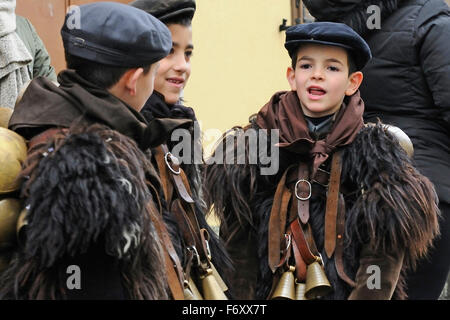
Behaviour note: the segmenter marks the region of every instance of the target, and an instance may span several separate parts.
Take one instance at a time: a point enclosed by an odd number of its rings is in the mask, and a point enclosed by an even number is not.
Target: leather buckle
[[[296,183],[294,188],[295,192],[295,195],[298,200],[304,201],[309,200],[312,194],[312,188],[311,184],[308,180],[304,179],[299,179]],[[297,193],[299,183],[302,183],[300,182],[304,182],[308,185],[309,189],[309,193],[307,197],[302,197],[298,195],[298,191]]]
[[[169,162],[168,157],[170,157],[170,161],[175,165],[179,166],[179,163],[178,159],[169,152],[168,152],[164,155],[164,159],[167,166],[171,172],[177,175],[179,175],[181,172],[180,166],[177,171],[173,169],[173,168]]]
[[[185,248],[194,255],[192,256],[197,259],[194,261],[194,265],[197,266],[201,266],[200,258],[197,250],[195,246],[192,246]]]
[[[314,177],[318,179],[312,179],[311,181],[325,188],[327,188],[329,184],[329,183],[330,172],[327,171],[320,168],[320,166],[317,170],[316,177]],[[323,182],[328,181],[325,183]]]

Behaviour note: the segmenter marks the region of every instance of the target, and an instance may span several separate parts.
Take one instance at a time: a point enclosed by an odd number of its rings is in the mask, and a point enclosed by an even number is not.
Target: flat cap
[[[64,24],[61,31],[64,46],[66,53],[88,60],[111,66],[130,67],[146,66],[156,62],[168,55],[172,46],[171,33],[163,23],[148,13],[128,5],[111,2],[100,2],[71,7],[71,11],[66,15]]]
[[[163,22],[164,22],[178,18],[186,17],[192,20],[196,9],[196,5],[195,0],[136,0],[130,3],[131,6],[141,9],[154,16]]]
[[[357,69],[361,70],[372,57],[370,49],[368,45],[363,38],[350,27],[342,23],[326,22],[315,22],[311,23],[301,24],[290,27],[286,30],[286,37],[285,48],[288,50],[290,57],[302,43],[311,43],[329,45],[341,47],[349,50],[355,62]]]

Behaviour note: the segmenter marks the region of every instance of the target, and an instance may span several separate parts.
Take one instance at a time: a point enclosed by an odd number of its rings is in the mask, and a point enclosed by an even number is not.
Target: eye
[[[174,48],[172,47],[169,53],[169,55],[174,53]]]
[[[337,67],[335,66],[330,66],[328,68],[330,71],[337,72],[341,70]]]
[[[301,69],[307,69],[311,68],[311,64],[303,63],[305,64],[300,64],[299,67]]]
[[[188,59],[192,57],[193,55],[193,51],[185,51],[185,55],[187,59],[188,57]]]

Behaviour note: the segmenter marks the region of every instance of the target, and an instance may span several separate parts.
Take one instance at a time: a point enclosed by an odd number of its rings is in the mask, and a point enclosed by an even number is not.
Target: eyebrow
[[[343,65],[343,64],[340,60],[333,58],[328,58],[330,59],[326,59],[325,61],[330,62],[335,62],[340,64]],[[307,56],[302,56],[302,57],[297,60],[297,61],[304,60],[314,61],[315,60],[311,57]]]
[[[190,44],[184,49],[189,49],[193,50],[194,48],[195,47],[191,44]],[[172,46],[174,47],[178,47],[180,46],[177,42],[173,42]]]

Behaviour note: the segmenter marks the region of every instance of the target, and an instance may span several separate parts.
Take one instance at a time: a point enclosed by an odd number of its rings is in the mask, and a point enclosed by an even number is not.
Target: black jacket
[[[367,121],[375,121],[378,116],[383,122],[396,125],[408,134],[414,145],[414,161],[418,169],[434,183],[441,202],[450,203],[450,89],[450,48],[448,44],[450,37],[450,15],[448,6],[441,0],[363,0],[350,4],[341,0],[315,0],[305,2],[313,15],[318,19],[345,22],[359,32],[368,43],[372,51],[373,58],[363,70],[364,80],[360,89],[366,108],[365,117]],[[366,22],[371,13],[367,13],[367,7],[374,4],[381,8],[381,29],[368,30]]]

